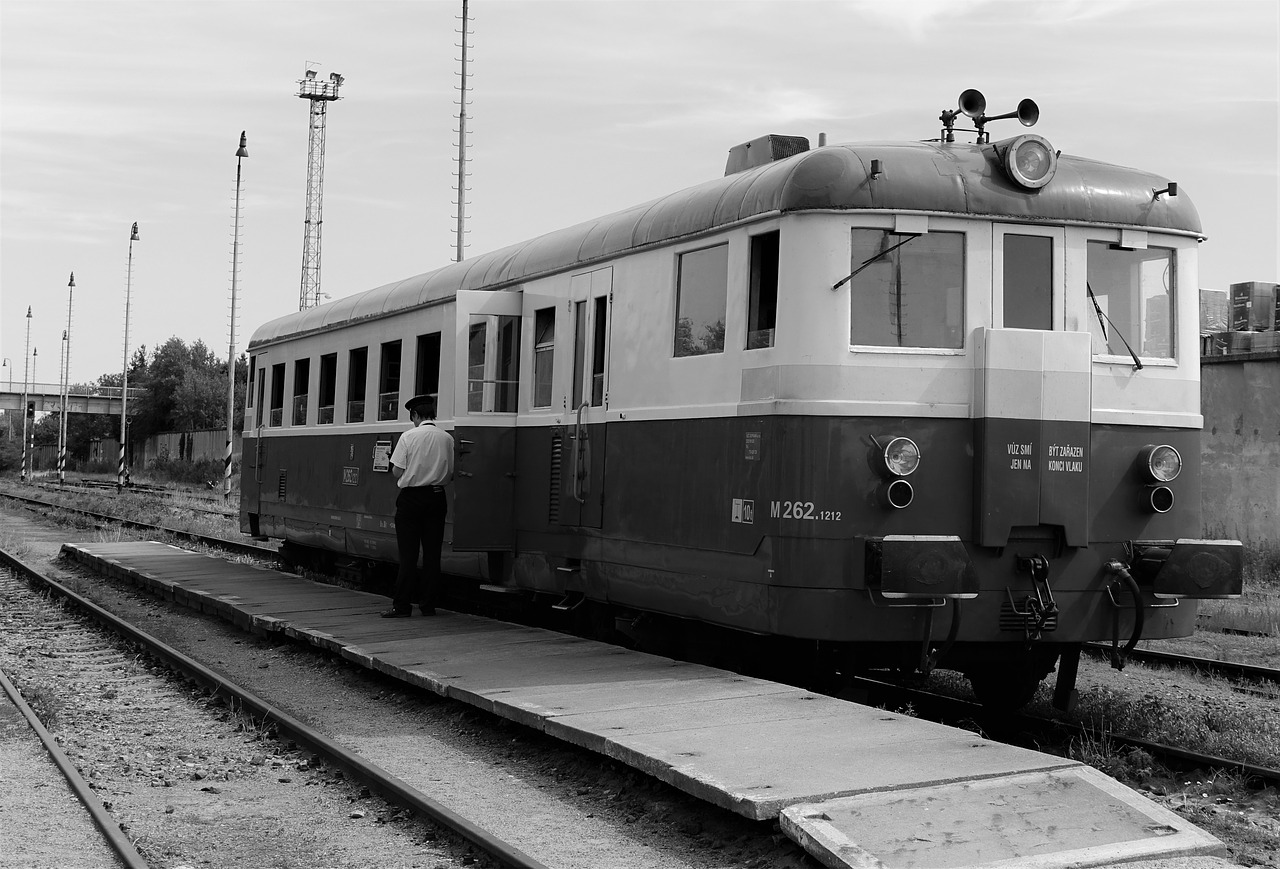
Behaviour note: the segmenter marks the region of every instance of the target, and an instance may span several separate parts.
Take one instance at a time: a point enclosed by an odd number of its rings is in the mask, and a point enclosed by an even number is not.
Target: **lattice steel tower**
[[[307,68],[297,96],[310,100],[309,138],[306,209],[299,310],[318,305],[320,300],[322,208],[326,118],[326,109],[329,102],[340,99],[338,92],[344,80],[340,74],[330,73],[328,82],[316,80],[316,70]]]

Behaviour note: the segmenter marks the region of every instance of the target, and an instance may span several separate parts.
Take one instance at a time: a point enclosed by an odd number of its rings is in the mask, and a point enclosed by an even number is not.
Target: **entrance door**
[[[603,516],[606,430],[612,298],[612,268],[608,267],[572,276],[570,292],[573,360],[572,381],[563,438],[561,442],[560,518],[561,525],[601,528]]]
[[[462,551],[514,551],[514,538],[516,425],[520,380],[520,348],[522,291],[458,291],[456,298],[456,321],[454,411],[456,448],[453,550]]]

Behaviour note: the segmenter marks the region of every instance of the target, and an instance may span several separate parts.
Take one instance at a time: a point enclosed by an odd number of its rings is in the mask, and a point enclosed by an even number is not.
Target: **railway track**
[[[132,520],[9,492],[0,492],[0,498],[34,509],[56,510],[80,516],[106,526],[114,525],[158,535],[167,535],[236,554],[249,555],[269,560],[276,559],[279,550],[274,546],[201,534],[183,529]]]
[[[48,653],[75,655],[79,666],[102,670],[120,669],[121,658],[131,657],[130,646],[211,692],[279,734],[314,753],[326,763],[339,768],[393,804],[413,812],[454,833],[488,855],[500,865],[522,869],[546,869],[543,864],[461,816],[289,714],[135,626],[123,620],[8,553],[0,549],[0,579],[10,619],[15,618],[13,605],[15,585],[29,583],[66,601],[81,614],[107,629],[124,642],[96,647],[91,642],[70,641],[78,646],[73,652]],[[130,869],[145,869],[146,865],[99,802],[99,823]],[[72,780],[79,779],[81,788],[95,802],[91,790],[69,762],[59,763]],[[117,690],[109,680],[104,694]]]
[[[1142,749],[1172,769],[1220,770],[1241,776],[1255,784],[1273,788],[1280,787],[1280,770],[1121,734],[1059,719],[1021,713],[1005,713],[997,720],[977,702],[942,693],[858,676],[846,690],[854,692],[858,701],[894,708],[910,707],[917,715],[946,723],[976,722],[983,727],[985,735],[1042,750],[1048,745],[1068,745],[1074,740],[1106,740],[1117,746]]]
[[[1199,672],[1239,682],[1252,681],[1280,686],[1280,669],[1252,665],[1173,653],[1150,650],[1134,649],[1125,656],[1131,661]],[[1086,644],[1084,651],[1097,658],[1108,658],[1111,648],[1102,644]]]

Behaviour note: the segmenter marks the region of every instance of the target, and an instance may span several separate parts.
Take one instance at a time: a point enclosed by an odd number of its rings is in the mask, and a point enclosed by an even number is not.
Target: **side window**
[[[591,374],[591,406],[598,407],[604,405],[606,348],[608,323],[608,296],[597,296],[594,301],[593,332]],[[721,333],[721,343],[723,343],[723,333]]]
[[[437,395],[439,387],[441,333],[435,332],[418,336],[416,362],[414,395]]]
[[[258,386],[257,397],[256,426],[260,428],[263,424],[265,404],[266,368],[258,369],[258,375],[257,382]]]
[[[937,232],[915,235],[882,230],[854,229],[852,236],[851,319],[850,344],[885,347],[962,348],[964,335],[964,237],[961,233]]]
[[[246,399],[247,407],[254,407],[255,368],[256,364],[256,356],[251,356],[249,361],[248,380],[248,384],[246,392]]]
[[[1053,274],[1053,239],[1044,236],[1007,233],[1004,237],[1003,273],[1004,277],[1004,327],[1043,330],[1053,329],[1052,302]]]
[[[774,347],[778,292],[779,247],[780,233],[775,231],[751,237],[750,258],[750,276],[746,349]]]
[[[284,385],[286,367],[284,363],[272,365],[272,375],[269,426],[277,427],[282,425],[284,397]]]
[[[545,308],[535,311],[533,365],[533,390],[532,407],[537,408],[551,407],[553,394],[554,348],[555,342],[555,308]]]
[[[293,388],[293,402],[292,425],[301,426],[306,424],[308,408],[309,376],[310,359],[302,359],[295,362],[295,372]]]
[[[517,412],[519,377],[519,343],[520,317],[512,315],[491,315],[473,318],[468,330],[468,412],[488,412],[513,413]]]
[[[347,412],[346,421],[350,423],[364,422],[365,417],[366,386],[367,378],[368,356],[368,347],[362,347],[349,351]]]
[[[317,424],[332,424],[334,420],[334,407],[336,399],[337,354],[333,353],[320,356]]]
[[[397,420],[399,409],[401,357],[401,341],[382,343],[378,393],[379,409],[378,420]]]
[[[727,296],[728,243],[713,247],[681,254],[678,266],[676,320],[674,334],[674,356],[681,357],[723,352]]]
[[[1157,358],[1174,358],[1175,266],[1174,250],[1169,249],[1124,249],[1102,242],[1089,241],[1088,246],[1087,287],[1093,316],[1089,317],[1095,355],[1128,355],[1125,343],[1141,356]]]

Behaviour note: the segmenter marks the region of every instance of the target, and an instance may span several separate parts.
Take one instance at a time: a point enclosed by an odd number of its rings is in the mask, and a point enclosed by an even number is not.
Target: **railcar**
[[[934,140],[810,146],[802,137],[768,136],[731,148],[724,176],[595,220],[271,321],[252,335],[241,488],[241,527],[349,570],[396,562],[390,449],[410,424],[402,403],[413,394],[438,395],[440,424],[453,432],[458,452],[446,537],[445,570],[476,587],[671,635],[752,638],[792,665],[840,673],[866,667],[960,670],[987,703],[1021,705],[1058,663],[1057,702],[1069,702],[1081,643],[1103,640],[1116,646],[1115,663],[1136,640],[1191,634],[1198,600],[1241,593],[1241,544],[1201,538],[1197,246],[1204,238],[1193,202],[1165,177],[1066,154],[1030,132],[992,143],[985,124],[1013,116],[1029,127],[1039,112],[1029,100],[1007,115],[989,116],[977,91],[966,91]],[[975,142],[956,142],[956,124],[972,121]]]

